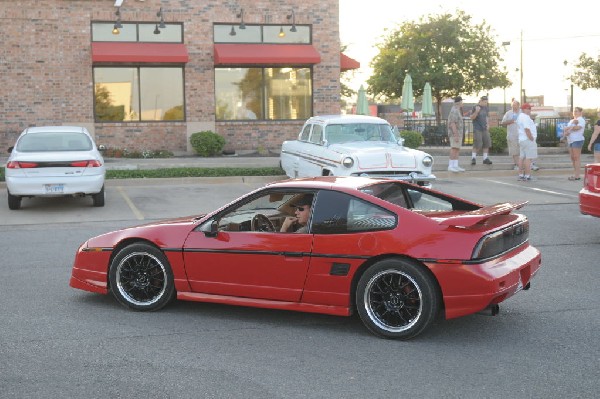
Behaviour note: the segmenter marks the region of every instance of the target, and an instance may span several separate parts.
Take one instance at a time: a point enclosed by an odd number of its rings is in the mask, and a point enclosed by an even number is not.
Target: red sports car
[[[356,310],[367,328],[376,334],[390,338],[409,339],[424,331],[440,315],[449,319],[487,310],[497,313],[498,304],[523,289],[528,289],[532,278],[541,266],[541,253],[528,242],[529,223],[526,216],[512,212],[526,203],[506,203],[484,206],[406,182],[358,177],[337,177],[333,176],[282,181],[258,189],[209,214],[166,221],[115,231],[92,238],[81,245],[76,254],[70,284],[74,288],[105,294],[110,293],[127,308],[150,311],[160,309],[173,299],[300,311],[349,316]]]
[[[579,192],[580,212],[583,214],[591,215],[596,217],[600,217],[600,163],[590,164],[586,165],[583,187]]]

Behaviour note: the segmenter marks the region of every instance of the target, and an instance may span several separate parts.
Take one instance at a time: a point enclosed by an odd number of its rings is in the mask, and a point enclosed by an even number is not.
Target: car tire
[[[7,191],[8,197],[8,206],[10,210],[16,210],[20,209],[22,199],[21,197],[12,195],[11,193]]]
[[[164,253],[154,246],[143,243],[135,243],[127,246],[120,250],[111,262],[109,273],[110,290],[119,303],[130,309],[138,311],[153,311],[161,309],[175,297],[174,278],[169,262]]]
[[[96,207],[103,207],[105,204],[105,193],[104,186],[102,186],[102,188],[100,192],[92,195],[93,202],[93,206]]]
[[[441,296],[436,280],[425,267],[409,260],[395,258],[380,261],[371,266],[361,277],[358,283],[356,295],[356,302],[357,310],[362,321],[370,331],[382,337],[406,340],[413,338],[421,333],[433,323],[437,316],[441,307]]]

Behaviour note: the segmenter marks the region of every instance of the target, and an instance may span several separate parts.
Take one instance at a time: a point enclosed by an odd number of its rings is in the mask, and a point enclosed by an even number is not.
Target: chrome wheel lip
[[[164,295],[167,288],[167,276],[166,269],[162,262],[155,256],[146,252],[132,252],[123,258],[119,263],[116,270],[116,276],[117,288],[122,297],[132,304],[139,306],[149,306],[154,304],[160,300]],[[144,262],[152,261],[153,267],[159,267],[163,278],[162,286],[158,292],[154,294],[152,298],[149,300],[140,301],[131,295],[132,289],[125,288],[124,283],[127,281],[122,274],[124,266],[127,265],[130,260],[136,257],[142,257]],[[138,276],[142,283],[147,280],[147,276]]]
[[[379,272],[370,278],[366,285],[363,300],[363,305],[371,321],[380,329],[390,333],[398,333],[406,331],[414,327],[420,319],[423,313],[423,297],[421,289],[413,277],[405,273],[395,269],[387,269]],[[417,292],[419,303],[418,310],[415,316],[408,323],[398,326],[387,324],[376,312],[373,307],[373,302],[371,297],[373,287],[378,283],[380,279],[384,278],[389,275],[393,277],[404,278],[410,282],[411,288],[414,288]],[[403,304],[397,301],[397,305],[402,306]]]

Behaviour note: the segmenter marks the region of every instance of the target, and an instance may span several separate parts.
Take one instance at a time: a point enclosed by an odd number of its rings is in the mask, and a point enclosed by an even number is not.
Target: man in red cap
[[[531,117],[531,105],[528,103],[523,103],[521,107],[522,112],[519,115],[517,119],[517,124],[519,135],[519,174],[518,181],[531,181],[531,163],[533,159],[537,158],[537,142],[536,144],[537,130],[535,124]]]

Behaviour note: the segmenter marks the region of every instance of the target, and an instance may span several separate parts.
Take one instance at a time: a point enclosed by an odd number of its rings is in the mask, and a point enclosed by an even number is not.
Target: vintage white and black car
[[[327,115],[325,116],[315,116],[307,120],[298,136],[297,140],[288,140],[283,143],[280,157],[281,167],[289,177],[342,176],[359,176],[397,179],[411,182],[424,186],[430,186],[436,177],[432,173],[433,157],[422,151],[404,147],[401,139],[398,139],[391,125],[385,120],[377,117],[357,115]]]

